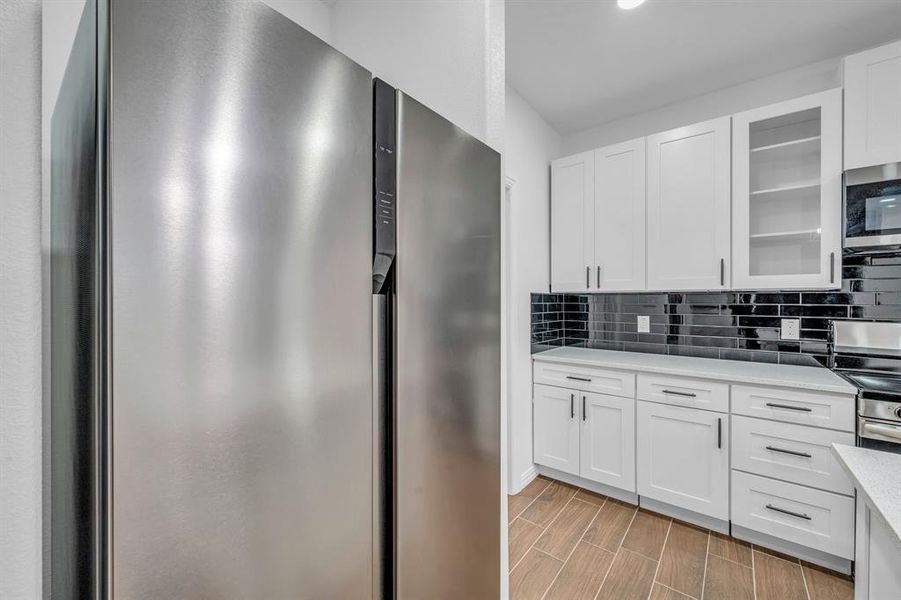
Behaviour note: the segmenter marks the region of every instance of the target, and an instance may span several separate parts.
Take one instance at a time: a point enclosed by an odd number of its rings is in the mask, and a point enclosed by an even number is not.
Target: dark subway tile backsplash
[[[532,294],[532,351],[537,352],[552,346],[570,345],[604,349],[799,365],[829,366],[833,364],[830,324],[832,319],[854,319],[901,322],[901,252],[885,255],[851,255],[843,257],[842,289],[834,292],[767,291],[666,293]],[[800,341],[780,340],[781,318],[799,318],[801,322]],[[650,333],[637,333],[637,315],[649,315]]]

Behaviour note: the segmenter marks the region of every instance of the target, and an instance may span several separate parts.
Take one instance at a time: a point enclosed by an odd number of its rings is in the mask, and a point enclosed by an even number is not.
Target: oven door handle
[[[901,442],[901,427],[885,424],[879,424],[868,422],[863,422],[862,433],[864,437],[870,437],[869,434],[886,438],[891,438],[900,442]]]

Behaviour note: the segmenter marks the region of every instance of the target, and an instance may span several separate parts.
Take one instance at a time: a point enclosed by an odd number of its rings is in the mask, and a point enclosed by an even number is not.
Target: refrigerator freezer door
[[[168,598],[370,598],[372,587],[371,210],[372,87],[369,73],[261,2],[178,2],[138,1],[111,4],[112,76],[111,80],[112,410],[112,566],[115,597],[132,600]]]
[[[396,285],[396,525],[396,588],[398,600],[481,598],[499,598],[500,588],[500,155],[406,95],[398,94],[398,195]]]

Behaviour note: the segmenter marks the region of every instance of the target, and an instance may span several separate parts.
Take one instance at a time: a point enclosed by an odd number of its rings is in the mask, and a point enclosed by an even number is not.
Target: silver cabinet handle
[[[575,418],[574,417],[574,394],[571,394],[571,419]]]
[[[808,458],[812,458],[812,455],[808,453],[800,452],[776,447],[767,445],[765,448],[771,451],[796,456]]]
[[[725,263],[724,258],[720,258],[720,281],[721,279],[720,285],[724,285],[725,283]]]
[[[601,272],[601,267],[599,266],[597,266],[597,287],[600,288],[601,286],[600,282]]]
[[[720,449],[722,448],[722,418],[718,418],[718,427],[717,436],[718,434],[717,448]]]
[[[694,393],[683,392],[665,389],[660,392],[667,394],[685,397],[689,397],[693,398],[698,395]]]
[[[764,507],[772,511],[777,512],[799,518],[807,520],[813,520],[809,515],[792,511],[784,509],[768,504]]]
[[[590,267],[586,265],[586,289],[590,288]]]
[[[589,382],[593,381],[589,378],[586,378],[574,376],[566,376],[566,379],[584,382]]]
[[[789,405],[774,403],[765,403],[766,406],[774,408],[778,408],[797,411],[802,412],[812,412],[812,409],[808,407],[801,407]]]
[[[582,418],[583,422],[586,421],[587,417],[586,412],[586,396],[582,395]]]
[[[831,251],[830,256],[830,283],[835,283],[835,253]]]

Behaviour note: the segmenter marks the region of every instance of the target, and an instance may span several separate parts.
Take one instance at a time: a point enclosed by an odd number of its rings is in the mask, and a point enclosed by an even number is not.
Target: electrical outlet
[[[784,340],[799,340],[800,336],[800,319],[781,319],[781,330],[780,337]]]
[[[639,315],[641,316],[637,316],[637,329],[638,333],[649,333],[649,316]]]

